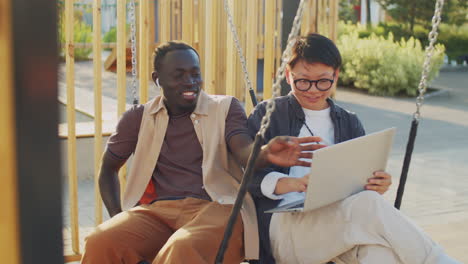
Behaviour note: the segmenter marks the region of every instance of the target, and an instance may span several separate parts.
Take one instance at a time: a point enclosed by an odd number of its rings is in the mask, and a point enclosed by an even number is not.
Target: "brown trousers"
[[[120,213],[97,227],[95,231],[85,239],[85,249],[81,263],[104,264],[114,264],[118,263],[135,264],[143,260],[154,264],[189,263],[193,264],[204,263],[213,263],[219,246],[233,205],[226,205],[193,198],[186,198],[181,200],[170,200],[158,201],[149,205],[138,206],[128,211]],[[225,254],[224,263],[238,264],[244,260],[243,226],[242,221],[239,215],[233,230],[229,245]]]

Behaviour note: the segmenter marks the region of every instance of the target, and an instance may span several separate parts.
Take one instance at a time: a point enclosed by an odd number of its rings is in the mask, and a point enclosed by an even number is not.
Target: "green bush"
[[[116,27],[111,27],[107,33],[103,36],[102,41],[104,43],[115,43],[117,39],[117,35]],[[104,50],[111,50],[111,48],[107,48]]]
[[[116,33],[117,35],[116,27],[111,27],[107,33],[103,36],[102,41],[102,42],[107,43],[111,43],[116,42],[117,38]]]
[[[381,23],[377,26],[367,29],[366,27],[359,24],[355,24],[340,22],[338,28],[339,36],[348,34],[351,32],[357,32],[360,39],[361,38],[368,38],[372,34],[373,34],[387,38],[391,32],[394,39],[400,41],[401,39],[408,40],[413,37],[419,40],[424,48],[428,43],[428,35],[431,28],[427,28],[420,25],[415,25],[413,34],[401,24],[391,23]],[[468,55],[468,23],[462,26],[443,24],[441,24],[439,28],[439,33],[437,41],[445,46],[446,53],[450,60],[455,60],[461,63],[460,56],[464,55]]]
[[[443,44],[446,48],[446,53],[450,60],[455,60],[461,64],[460,56],[464,55],[468,55],[468,24],[463,26],[448,25],[444,24],[440,26],[440,33],[438,37],[438,41]]]
[[[81,21],[75,19],[74,26],[74,43],[92,43],[93,37],[92,27]],[[88,60],[93,48],[74,48],[74,56],[75,60]],[[66,41],[65,36],[65,24],[63,20],[60,24],[59,35],[59,40],[62,45],[64,45],[60,47],[60,55],[63,59],[65,52],[65,46]]]
[[[343,61],[343,65],[340,76],[341,84],[347,86],[353,86],[357,88],[367,90],[370,94],[385,95],[406,95],[413,96],[417,94],[417,89],[421,74],[423,61],[425,57],[424,52],[419,41],[412,38],[408,40],[403,39],[395,43],[393,35],[390,33],[387,38],[373,34],[367,38],[359,38],[358,31],[352,31],[345,35],[341,35],[337,43],[342,55]],[[444,47],[438,44],[435,49],[431,63],[431,69],[428,80],[432,80],[436,76],[443,62]]]

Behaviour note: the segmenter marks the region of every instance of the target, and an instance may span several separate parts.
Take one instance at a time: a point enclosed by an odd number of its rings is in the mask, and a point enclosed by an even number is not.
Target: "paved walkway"
[[[454,257],[464,263],[468,263],[468,71],[442,72],[431,86],[445,89],[433,96],[429,95],[421,109],[422,117],[419,127],[404,197],[401,210],[421,226]],[[388,166],[388,170],[394,177],[394,183],[391,189],[386,195],[389,200],[394,201],[395,196],[412,118],[412,114],[415,110],[415,103],[414,98],[385,98],[366,95],[355,90],[341,89],[337,94],[338,103],[355,112],[359,115],[368,133],[385,128],[395,126],[398,130]]]
[[[402,206],[402,211],[409,216],[424,229],[454,257],[463,263],[468,263],[468,71],[442,72],[431,86],[442,88],[442,92],[430,93],[422,109],[422,119],[419,128]],[[370,96],[355,90],[339,89],[337,95],[337,103],[357,113],[360,117],[368,133],[394,126],[398,129],[388,166],[388,170],[394,177],[394,184],[389,192],[385,195],[388,200],[394,200],[402,163],[412,115],[415,109],[414,98],[394,98]],[[93,182],[89,180],[82,180],[79,185],[80,241],[92,229],[94,215]],[[65,201],[64,218],[65,255],[71,253],[70,245],[68,201]],[[106,84],[105,94],[112,98],[111,89],[114,86]],[[65,200],[67,200],[67,190],[64,190]],[[112,82],[116,78],[110,76]],[[84,72],[88,71],[83,67]]]

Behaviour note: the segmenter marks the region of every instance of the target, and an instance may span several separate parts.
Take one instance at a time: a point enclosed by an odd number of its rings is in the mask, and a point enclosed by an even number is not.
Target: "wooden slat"
[[[338,19],[339,21],[338,10],[339,4],[338,0],[329,0],[330,2],[330,17],[331,15],[330,24],[330,37],[335,43],[337,40],[337,36],[338,34],[337,29]]]
[[[80,254],[76,254],[78,255],[74,255],[64,256],[64,263],[74,262],[76,261],[80,261],[82,257],[82,255]]]
[[[330,22],[330,33],[329,35],[332,41],[336,43],[338,35],[337,29],[338,19],[339,21],[338,8],[339,4],[338,0],[329,0],[330,2]],[[331,97],[335,98],[337,91],[337,82],[335,82],[332,88]]]
[[[177,38],[175,30],[175,29],[177,25],[176,21],[177,13],[174,0],[167,0],[170,1],[170,9],[169,7],[170,13],[170,27],[169,25],[170,33],[170,40],[178,39]]]
[[[275,15],[276,1],[267,1],[265,3],[265,29],[264,36],[265,34],[264,49],[264,61],[263,90],[263,99],[268,99],[272,97],[272,87],[274,78],[275,70],[274,64],[275,52],[275,42],[274,38],[275,32]]]
[[[102,51],[101,38],[101,17],[102,19],[101,10],[101,0],[94,0],[93,5],[93,47],[94,93],[94,124],[95,128],[94,139],[94,167],[95,175],[94,173],[95,196],[95,224],[98,225],[102,222],[102,201],[99,188],[99,175],[101,156],[103,151],[102,144],[102,66],[101,55]]]
[[[252,86],[252,88],[256,93],[257,69],[257,20],[258,6],[256,1],[247,1],[247,18],[246,22],[248,26],[246,34],[246,56],[247,68]],[[248,87],[246,87],[245,96],[245,110],[248,115],[253,109],[252,102],[248,91]]]
[[[226,30],[227,34],[226,39],[226,59],[228,62],[226,66],[226,84],[225,82],[226,90],[226,95],[236,96],[235,91],[237,87],[236,82],[236,78],[238,75],[238,70],[237,66],[236,61],[238,61],[238,55],[236,49],[232,32],[229,23],[226,24]],[[228,2],[234,21],[236,26],[238,22],[235,20],[236,16],[236,10],[235,6],[239,4],[238,1],[230,0]]]
[[[138,73],[139,77],[139,95],[140,103],[144,103],[148,101],[148,83],[150,79],[150,62],[149,49],[150,43],[149,39],[150,35],[150,24],[151,22],[149,18],[150,8],[149,1],[143,1],[145,0],[139,2],[139,21],[140,19],[139,42],[138,48],[139,54],[139,61],[138,59],[139,67]]]
[[[193,20],[194,16],[193,15],[194,5],[193,0],[182,0],[182,40],[188,44],[193,46],[193,30],[194,24],[195,24]]]
[[[327,12],[326,12],[328,4],[327,6],[327,4],[328,0],[320,0],[320,5],[318,11],[320,15],[320,21],[318,27],[319,25],[320,34],[327,36],[328,36],[329,32],[328,29]]]
[[[243,101],[245,100],[245,80],[239,56],[236,61],[237,69],[239,69],[238,74],[236,88],[236,97]],[[237,10],[235,12],[236,16],[236,20],[240,25],[246,21],[247,17],[246,8],[247,10],[246,4],[248,0],[236,0],[235,1],[240,3],[235,6]],[[242,26],[237,27],[240,44],[242,48],[244,57],[246,50],[246,28],[248,27]]]
[[[204,71],[205,89],[210,95],[215,93],[215,83],[216,61],[216,56],[215,52],[213,52],[216,45],[216,38],[215,34],[216,26],[216,8],[214,7],[217,1],[218,0],[206,0],[205,5],[205,33],[204,54],[205,58],[203,63],[204,65]]]
[[[156,42],[156,38],[155,33],[156,35],[155,22],[155,17],[156,5],[156,1],[149,1],[148,19],[149,27],[149,37],[150,51],[150,55],[152,51],[151,49],[155,42]]]
[[[318,32],[318,28],[317,25],[319,16],[318,15],[317,10],[318,0],[310,0],[310,13],[311,15],[309,21],[309,28],[310,32]]]
[[[197,21],[198,29],[198,51],[200,58],[200,63],[201,71],[204,75],[205,71],[204,67],[205,65],[205,44],[206,40],[205,31],[205,26],[206,14],[205,16],[206,8],[206,0],[198,0],[198,23]]]
[[[310,28],[310,23],[309,25],[310,17],[310,9],[311,1],[314,1],[312,0],[306,0],[305,4],[304,2],[304,7],[302,19],[301,24],[301,29],[300,34],[303,36],[307,34],[309,32]]]
[[[159,8],[159,14],[158,12],[159,20],[159,41],[160,43],[169,41],[170,39],[170,5],[171,2],[168,0],[158,0]]]
[[[71,224],[72,248],[74,253],[79,254],[79,237],[78,214],[78,193],[77,189],[78,185],[76,157],[76,140],[75,125],[76,121],[75,114],[75,100],[74,77],[74,28],[74,19],[73,0],[65,0],[65,16],[66,48],[66,73],[67,95],[67,112],[68,134],[68,147],[67,151],[68,155],[69,196],[70,194]]]
[[[216,32],[215,36],[216,40],[215,48],[216,52],[216,61],[215,84],[215,94],[226,94],[226,89],[225,85],[226,79],[226,65],[227,61],[226,56],[226,42],[227,34],[219,34],[226,29],[227,19],[226,13],[224,9],[223,1],[216,1],[214,8],[216,8]]]
[[[276,24],[275,45],[275,79],[276,77],[276,72],[278,68],[279,68],[281,63],[282,49],[281,39],[282,33],[282,22],[281,18],[282,10],[282,0],[276,0]]]
[[[117,3],[117,88],[118,108],[117,113],[118,119],[125,112],[126,94],[126,28],[126,0],[118,0]],[[122,195],[125,189],[126,177],[126,166],[124,166],[119,171],[120,188],[120,192]]]
[[[20,264],[20,255],[18,203],[16,162],[15,127],[14,98],[13,75],[14,67],[12,57],[13,52],[12,37],[12,28],[11,5],[10,0],[0,1],[0,87],[0,123],[3,127],[0,131],[0,168],[2,168],[2,187],[0,193],[0,199],[3,205],[0,215],[0,247],[0,258],[3,263]]]
[[[181,12],[181,4],[180,0],[173,0],[173,4],[172,9],[173,12],[172,21],[171,27],[172,31],[172,39],[179,40],[183,39],[182,38]]]
[[[264,10],[265,0],[257,0],[258,7],[257,24],[257,58],[259,59],[263,59],[264,57],[264,43],[265,39],[264,32],[265,14]]]
[[[323,14],[319,11],[323,10],[323,0],[317,0],[316,7],[316,15],[317,19],[316,20],[316,27],[317,33],[322,34],[323,30]]]

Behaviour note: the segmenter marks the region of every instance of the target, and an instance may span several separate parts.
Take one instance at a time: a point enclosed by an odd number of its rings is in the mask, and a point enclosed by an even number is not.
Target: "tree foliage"
[[[410,31],[413,32],[415,25],[420,24],[418,25],[429,26],[434,12],[436,0],[376,0],[389,14],[394,19],[399,22],[405,23]],[[468,11],[468,0],[446,0],[444,6],[442,20],[447,23],[460,25],[468,21],[467,15]]]

